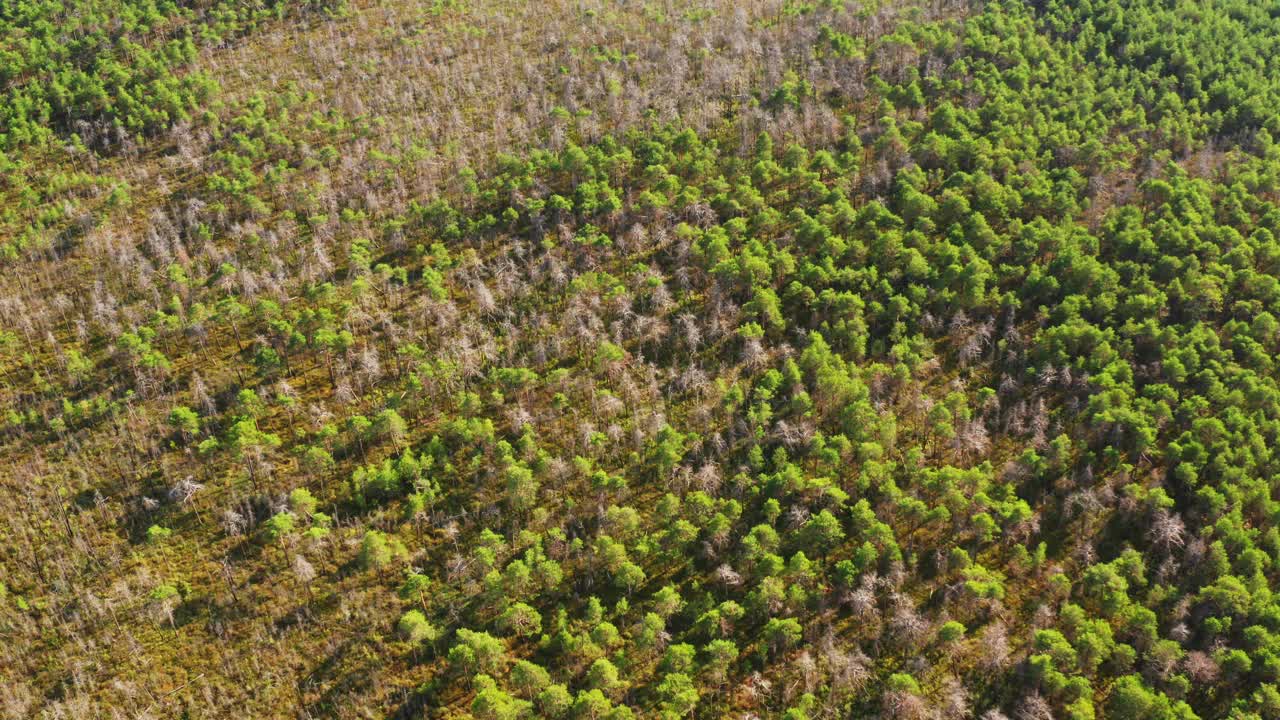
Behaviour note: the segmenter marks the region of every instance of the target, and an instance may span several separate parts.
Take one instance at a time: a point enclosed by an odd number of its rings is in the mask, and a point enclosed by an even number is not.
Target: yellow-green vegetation
[[[1273,499],[1280,428],[1280,145],[1280,5],[1236,0],[1021,2],[354,0],[331,2],[32,0],[0,9],[0,714],[6,717],[781,718],[1259,720],[1280,717],[1280,505]]]

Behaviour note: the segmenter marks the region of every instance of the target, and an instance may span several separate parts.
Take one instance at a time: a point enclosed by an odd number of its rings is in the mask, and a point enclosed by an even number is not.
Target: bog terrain
[[[0,718],[271,718],[1089,720],[1274,720],[1280,716],[1280,10],[1278,0],[302,0],[15,0],[0,7]]]

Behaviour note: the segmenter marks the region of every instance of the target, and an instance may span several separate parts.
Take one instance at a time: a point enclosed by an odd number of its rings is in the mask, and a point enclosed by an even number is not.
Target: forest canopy
[[[790,0],[631,2],[21,0],[0,9],[0,638],[0,714],[5,717],[786,718],[1049,720],[1263,720],[1280,717],[1280,457],[1280,60],[1280,3],[1239,0],[923,1]]]

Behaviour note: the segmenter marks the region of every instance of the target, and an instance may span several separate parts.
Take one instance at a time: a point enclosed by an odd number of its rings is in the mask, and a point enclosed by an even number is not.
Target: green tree
[[[200,417],[194,410],[184,406],[177,406],[171,410],[168,419],[169,425],[180,434],[185,442],[190,442],[200,431]]]
[[[601,658],[594,661],[587,672],[587,683],[591,688],[599,690],[612,699],[617,700],[629,685],[620,679],[618,669],[607,659]]]
[[[479,632],[464,628],[457,630],[457,643],[449,650],[448,657],[451,664],[469,670],[478,670],[482,672],[493,673],[499,671],[506,658],[506,647],[500,640],[484,632]]]
[[[379,412],[374,421],[374,432],[380,437],[390,439],[398,452],[407,430],[407,424],[396,410],[388,408]]]
[[[362,538],[358,559],[360,567],[366,570],[376,570],[384,568],[396,558],[407,553],[399,540],[376,530],[368,530]]]
[[[517,602],[508,607],[499,620],[500,626],[510,633],[520,637],[536,636],[542,632],[542,618],[540,613],[534,608],[526,604]]]
[[[660,707],[665,718],[679,718],[686,717],[693,713],[700,700],[700,695],[693,681],[688,675],[681,673],[670,673],[665,676],[656,688],[660,701]]]
[[[416,645],[424,642],[433,644],[440,634],[439,630],[429,622],[421,611],[414,609],[403,614],[397,624],[397,630],[401,637],[410,643]]]

